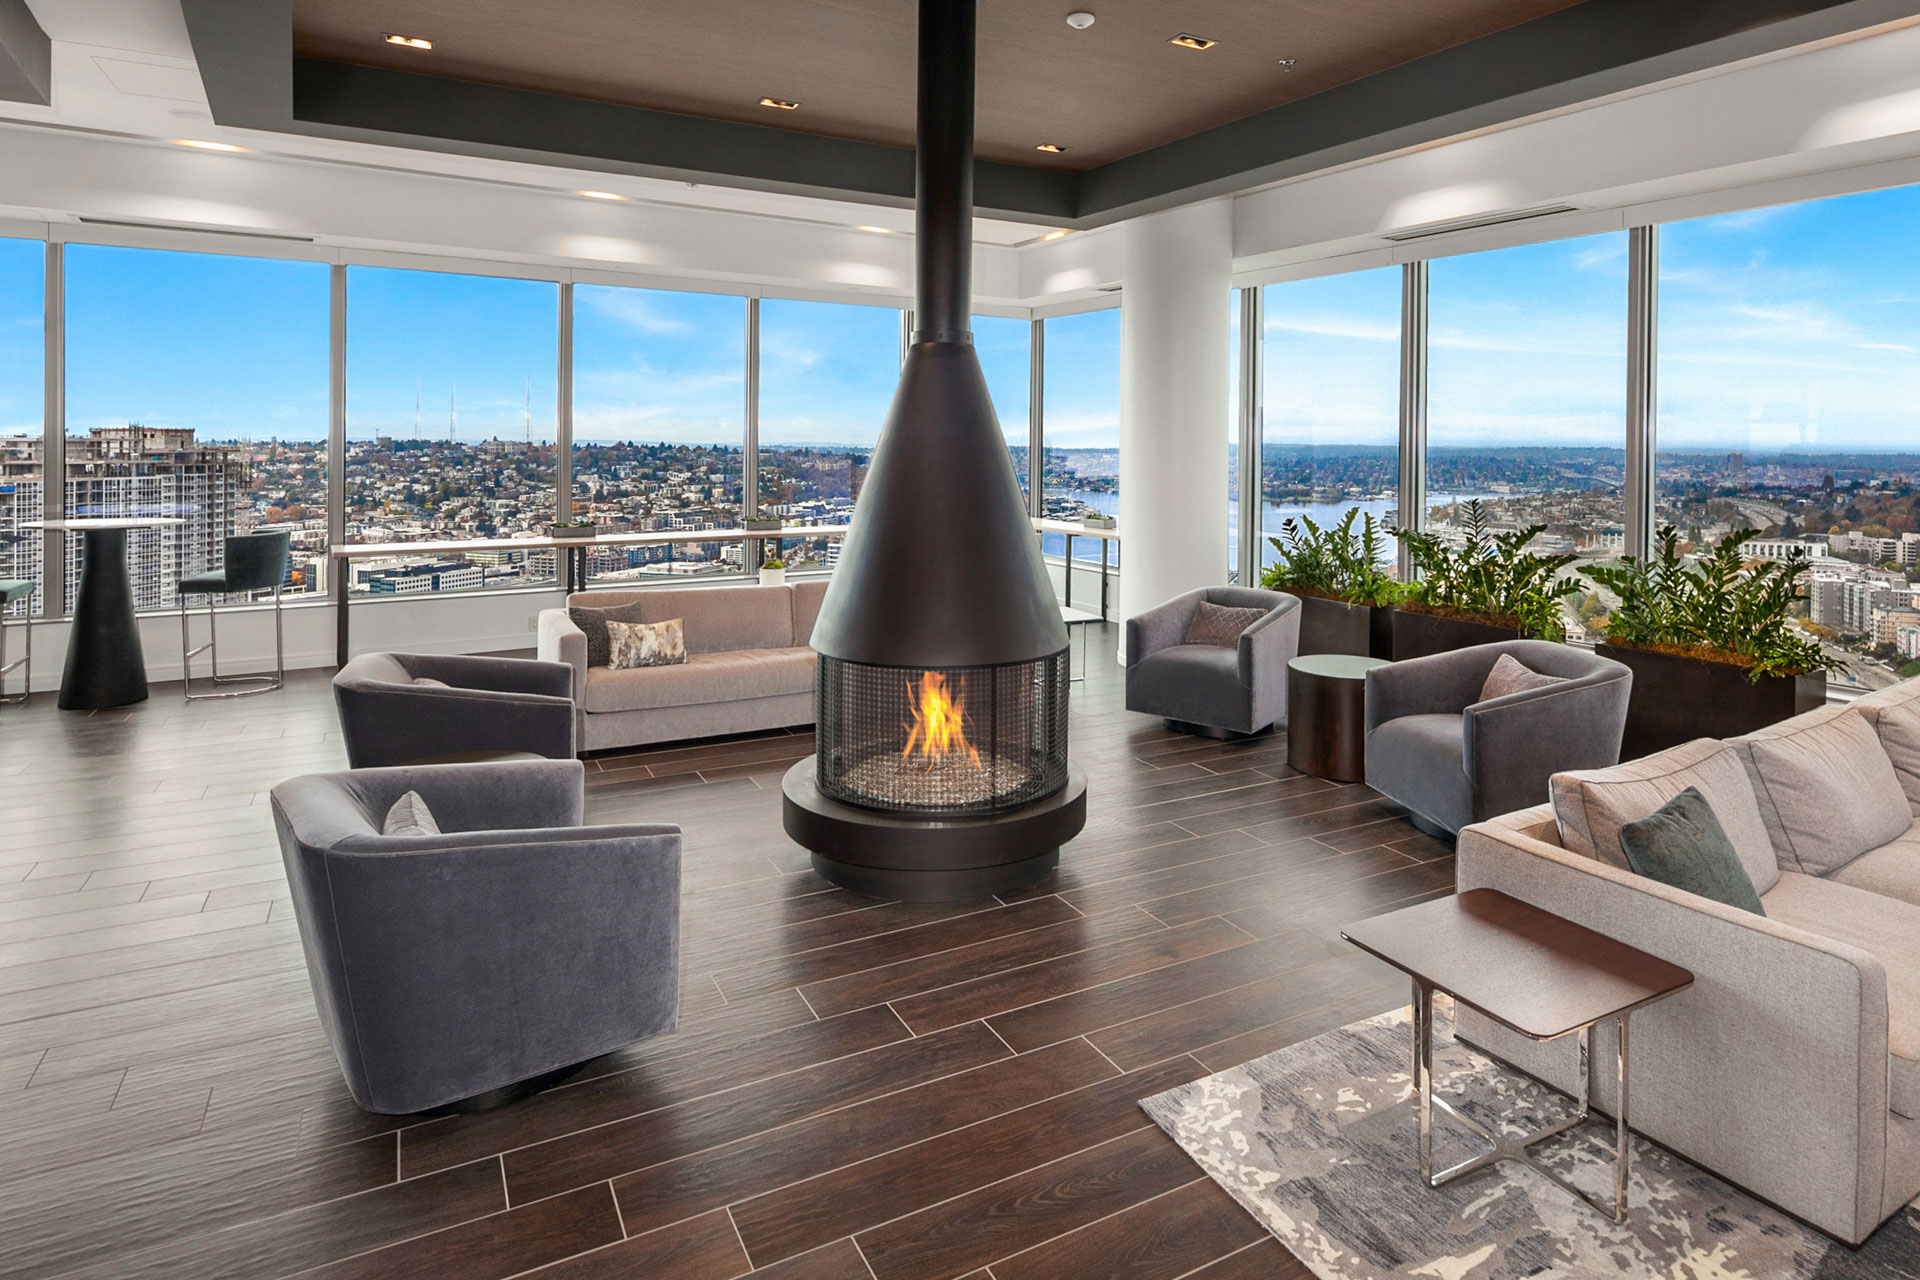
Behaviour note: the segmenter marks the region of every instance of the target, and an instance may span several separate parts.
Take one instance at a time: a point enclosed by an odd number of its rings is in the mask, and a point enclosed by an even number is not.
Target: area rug
[[[1573,1280],[1588,1277],[1661,1277],[1667,1280],[1920,1280],[1920,1213],[1910,1206],[1881,1227],[1859,1251],[1849,1250],[1655,1145],[1634,1141],[1629,1221],[1616,1225],[1524,1166],[1504,1162],[1434,1191],[1420,1182],[1410,1077],[1408,1013],[1404,1009],[1349,1026],[1142,1101],[1141,1106],[1203,1169],[1322,1280]],[[1446,1011],[1436,1010],[1435,1077],[1442,1095],[1481,1123],[1516,1134],[1572,1113],[1572,1100],[1453,1041]],[[1610,1188],[1611,1124],[1595,1122],[1534,1149],[1555,1172],[1604,1197]],[[1447,1167],[1481,1150],[1480,1140],[1437,1112],[1434,1167]]]

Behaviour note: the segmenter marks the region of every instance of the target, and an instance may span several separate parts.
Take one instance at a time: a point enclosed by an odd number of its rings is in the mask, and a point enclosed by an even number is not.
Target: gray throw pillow
[[[626,669],[684,664],[687,659],[684,638],[683,620],[675,618],[655,623],[629,623],[611,620],[606,623],[611,642],[609,667],[613,669]]]
[[[442,834],[423,798],[416,792],[410,790],[398,799],[387,813],[382,826],[382,834],[388,836],[430,836]]]
[[[604,667],[611,664],[611,641],[607,625],[609,621],[640,623],[645,621],[640,600],[620,605],[601,607],[569,606],[568,613],[571,620],[586,635],[587,665]]]
[[[1183,643],[1191,645],[1237,646],[1239,638],[1248,627],[1266,615],[1268,611],[1260,608],[1223,606],[1204,601],[1199,604],[1190,624]]]
[[[1709,803],[1697,788],[1687,787],[1653,814],[1620,827],[1621,842],[1633,872],[1686,891],[1764,916],[1764,909],[1751,879]]]
[[[1483,684],[1479,700],[1486,701],[1509,694],[1540,688],[1565,682],[1565,678],[1547,675],[1533,671],[1508,654],[1501,654]]]

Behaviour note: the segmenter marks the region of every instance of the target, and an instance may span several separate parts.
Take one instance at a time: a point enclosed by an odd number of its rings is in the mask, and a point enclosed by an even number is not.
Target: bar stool
[[[4,690],[5,677],[16,668],[22,669],[23,690],[10,696],[0,692],[0,704],[16,704],[26,702],[31,692],[31,666],[33,617],[30,610],[25,616],[26,652],[24,658],[8,663],[6,653],[6,633],[8,628],[0,617],[0,690]],[[0,614],[15,601],[32,598],[36,585],[33,581],[0,579]]]
[[[185,578],[178,583],[183,655],[183,694],[188,701],[247,696],[281,688],[284,681],[284,659],[282,613],[282,587],[288,570],[290,533],[284,531],[230,536],[225,539],[223,568]],[[218,669],[215,596],[251,593],[272,589],[276,640],[276,666],[273,674],[222,676]],[[208,596],[209,643],[191,648],[186,596],[198,594]],[[217,685],[250,684],[251,688],[196,693],[192,689],[191,661],[202,652],[210,652],[211,681]]]

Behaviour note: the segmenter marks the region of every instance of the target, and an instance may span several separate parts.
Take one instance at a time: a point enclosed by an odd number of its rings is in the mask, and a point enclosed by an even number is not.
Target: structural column
[[[1223,582],[1227,563],[1227,433],[1230,410],[1230,315],[1232,248],[1230,201],[1220,199],[1141,217],[1122,225],[1122,295],[1119,530],[1121,536],[1120,617],[1132,617],[1176,594]]]

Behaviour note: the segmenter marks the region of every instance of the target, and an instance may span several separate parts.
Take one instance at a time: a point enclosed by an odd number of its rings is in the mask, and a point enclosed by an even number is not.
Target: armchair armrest
[[[335,687],[349,759],[353,768],[390,767],[455,751],[510,750],[527,751],[557,759],[571,759],[575,750],[575,712],[572,698],[452,687],[370,685],[357,687]]]
[[[1256,675],[1264,673],[1269,678],[1286,679],[1286,664],[1298,655],[1301,604],[1297,597],[1288,596],[1284,601],[1245,629],[1238,639],[1238,664],[1241,681],[1251,689],[1256,685]]]
[[[1131,667],[1154,652],[1182,643],[1197,607],[1206,597],[1205,589],[1197,589],[1174,598],[1126,620],[1126,665]]]
[[[468,833],[523,832],[550,829],[579,829],[584,815],[584,766],[577,760],[541,760],[361,769],[320,778],[343,785],[375,822],[408,790],[419,793],[448,839],[458,842]]]
[[[1608,767],[1618,763],[1628,684],[1624,677],[1602,674],[1475,702],[1465,708],[1463,764],[1473,789],[1475,813],[1489,816],[1540,803],[1549,797],[1551,774],[1572,770]]]
[[[1682,891],[1565,850],[1547,839],[1551,809],[1544,806],[1464,828],[1457,847],[1457,886],[1499,890],[1689,969],[1696,976],[1692,988],[1633,1015],[1633,1125],[1655,1139],[1842,1238],[1857,1241],[1880,1219],[1888,1102],[1888,979],[1879,959],[1857,947]],[[1497,1053],[1510,1050],[1523,1068],[1546,1070],[1572,1083],[1574,1057],[1566,1045],[1532,1046],[1473,1023],[1471,1038]],[[1611,1071],[1594,1071],[1597,1103],[1611,1107]]]
[[[1387,721],[1413,715],[1430,714],[1458,714],[1475,702],[1498,654],[1489,655],[1472,647],[1394,663],[1369,670],[1366,675],[1365,728],[1369,733]]]
[[[573,673],[569,665],[553,660],[532,660],[471,655],[407,654],[404,661],[412,674],[440,680],[454,687],[471,690],[565,698],[573,697]]]

